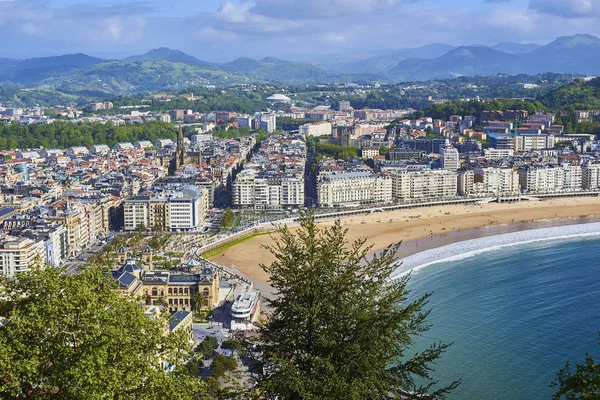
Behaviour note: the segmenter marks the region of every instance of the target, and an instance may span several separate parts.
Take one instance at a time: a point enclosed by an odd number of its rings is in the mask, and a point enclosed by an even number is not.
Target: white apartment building
[[[300,174],[288,174],[281,176],[274,175],[270,176],[257,169],[245,169],[237,176],[233,186],[233,205],[236,207],[243,207],[259,209],[279,209],[287,207],[296,207],[304,205],[304,177]]]
[[[207,203],[208,196],[204,194],[199,194],[195,189],[184,189],[168,199],[169,213],[169,227],[171,231],[178,232],[193,231],[197,229],[203,221],[207,210],[207,205],[202,203]]]
[[[458,175],[457,186],[458,184],[458,194],[461,196],[468,196],[474,193],[474,179],[475,175],[473,170],[465,170],[459,172]]]
[[[541,134],[537,135],[528,134],[524,135],[518,135],[514,137],[515,143],[515,151],[522,152],[552,148],[554,147],[555,143],[555,139],[554,135],[545,135]]]
[[[419,200],[428,200],[452,198],[457,196],[458,182],[458,175],[455,171],[441,170],[423,170],[421,171],[398,171],[392,175],[393,189],[393,196],[394,200],[404,201]]]
[[[299,133],[306,137],[311,136],[331,136],[332,132],[332,124],[329,122],[319,122],[315,123],[309,123],[299,126]]]
[[[392,180],[388,177],[375,174],[366,170],[364,171],[354,171],[330,174],[319,177],[317,184],[317,194],[319,206],[324,207],[357,206],[364,204],[383,204],[392,202]]]
[[[529,192],[546,193],[573,191],[578,191],[582,189],[583,185],[582,174],[582,166],[565,164],[559,167],[547,166],[534,166],[534,165],[523,167],[518,170],[519,178],[519,183],[522,189]]]
[[[206,216],[209,206],[209,194],[206,188],[200,189],[193,187],[189,187],[176,192],[163,196],[152,197],[148,196],[137,196],[123,201],[124,211],[124,231],[132,231],[137,229],[142,225],[149,229],[154,230],[177,232],[191,231],[198,230]]]
[[[449,171],[454,171],[458,170],[460,166],[460,162],[459,153],[457,149],[450,145],[447,145],[441,149],[442,159],[442,168]]]
[[[128,142],[122,142],[115,144],[115,146],[113,148],[114,151],[120,152],[127,151],[131,151],[135,149],[134,145],[132,143]]]
[[[505,149],[489,148],[484,150],[486,160],[495,161],[504,159],[515,156],[514,155],[514,150],[512,149]]]
[[[371,159],[379,155],[379,148],[375,147],[365,147],[361,149],[361,157],[367,159]]]
[[[600,189],[600,164],[587,164],[582,167],[582,185],[583,189],[588,190],[596,190]]]
[[[46,261],[46,247],[45,242],[41,240],[37,241],[28,238],[7,236],[0,241],[0,275],[5,275],[12,278],[19,273],[29,271],[35,265],[42,266]]]
[[[95,155],[105,155],[109,154],[111,150],[110,147],[104,144],[98,144],[90,147],[90,152]]]
[[[474,171],[474,178],[473,193],[485,195],[513,195],[519,193],[519,176],[517,170],[510,168],[499,168],[490,167],[486,168],[476,168]]]

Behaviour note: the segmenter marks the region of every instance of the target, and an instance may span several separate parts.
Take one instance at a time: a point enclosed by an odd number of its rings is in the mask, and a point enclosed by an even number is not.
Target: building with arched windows
[[[193,274],[164,271],[148,270],[138,264],[133,260],[128,260],[122,267],[111,273],[118,284],[117,288],[121,294],[133,296],[139,298],[144,305],[162,305],[171,312],[186,311],[200,311],[211,310],[219,304],[219,275],[216,269],[208,267],[202,269],[200,273]]]

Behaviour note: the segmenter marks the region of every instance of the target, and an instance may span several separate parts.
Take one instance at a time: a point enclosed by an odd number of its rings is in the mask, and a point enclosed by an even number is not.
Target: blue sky
[[[137,0],[133,1],[45,0],[0,0],[0,35],[2,42],[0,57],[28,57],[80,52],[110,58],[144,53],[150,49],[163,46],[181,50],[207,61],[227,61],[241,56],[257,58],[268,56],[297,60],[306,60],[326,57],[330,54],[369,53],[384,49],[415,47],[431,43],[466,44],[495,44],[504,41],[545,44],[557,37],[579,33],[600,34],[600,0]]]

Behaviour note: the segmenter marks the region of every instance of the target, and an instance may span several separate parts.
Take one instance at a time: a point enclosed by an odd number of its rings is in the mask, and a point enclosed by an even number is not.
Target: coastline
[[[342,225],[348,229],[348,240],[353,241],[360,238],[367,238],[367,244],[373,244],[373,254],[383,249],[391,243],[404,241],[398,254],[400,261],[415,254],[454,243],[511,233],[543,228],[586,224],[600,221],[600,197],[583,197],[532,202],[524,201],[517,203],[493,203],[482,205],[460,205],[432,207],[352,216],[341,219]],[[275,234],[257,237],[229,249],[208,259],[229,268],[255,282],[257,289],[269,293],[268,276],[259,266],[260,263],[269,264],[273,258],[262,246],[272,243]],[[333,219],[318,222],[320,227],[330,226],[334,223]]]
[[[415,253],[400,260],[398,267],[392,275],[390,279],[397,279],[407,274],[433,265],[472,257],[479,254],[497,250],[507,247],[539,242],[570,240],[585,238],[594,238],[600,236],[600,222],[583,222],[572,224],[573,221],[563,220],[562,222],[572,222],[568,225],[559,224],[552,226],[513,231],[509,233],[499,233],[462,241],[455,242]]]

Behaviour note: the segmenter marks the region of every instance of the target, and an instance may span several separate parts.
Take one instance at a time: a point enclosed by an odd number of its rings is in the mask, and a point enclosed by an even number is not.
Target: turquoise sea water
[[[462,384],[449,398],[455,400],[507,399],[516,400],[549,399],[555,390],[550,385],[559,369],[563,367],[566,360],[582,361],[586,352],[596,356],[600,354],[599,336],[600,324],[600,239],[595,237],[532,243],[497,249],[460,260],[432,265],[413,272],[409,287],[415,295],[433,291],[429,306],[432,310],[428,322],[434,326],[418,340],[418,345],[442,341],[455,343],[436,365],[435,377],[447,382],[457,378],[462,378]]]

